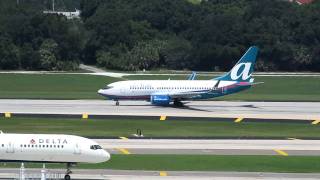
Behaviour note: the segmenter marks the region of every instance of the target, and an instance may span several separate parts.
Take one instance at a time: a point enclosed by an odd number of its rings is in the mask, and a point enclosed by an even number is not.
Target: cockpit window
[[[109,85],[105,87],[102,89],[106,89],[104,90],[109,89],[113,88],[113,86],[109,86]]]
[[[90,149],[94,150],[101,149],[103,148],[99,145],[92,145],[91,144]]]

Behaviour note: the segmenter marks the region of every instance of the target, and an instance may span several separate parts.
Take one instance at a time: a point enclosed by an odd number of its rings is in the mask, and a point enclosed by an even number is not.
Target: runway
[[[131,154],[195,154],[226,155],[285,155],[281,152],[291,156],[320,156],[320,140],[240,140],[236,139],[232,140],[198,140],[178,139],[174,140],[170,139],[94,139],[106,150],[113,154],[123,153],[122,149],[124,149]]]
[[[292,180],[301,179],[315,180],[320,178],[320,173],[277,173],[255,172],[228,172],[188,171],[165,171],[165,177],[159,173],[164,171],[150,171],[122,170],[107,170],[101,169],[89,170],[73,169],[72,179],[102,180],[125,180],[129,179],[136,180],[164,179],[179,179],[184,180],[186,179],[191,180],[195,179],[214,180],[220,180],[235,179],[239,180],[256,179],[275,180],[284,179],[288,179]],[[19,170],[17,169],[8,168],[4,169],[0,169],[0,179],[14,179],[14,177],[17,177]],[[32,174],[34,178],[36,174],[40,172],[40,169],[27,169],[26,172]],[[49,171],[53,174],[63,174],[66,170],[55,170],[53,169]]]
[[[133,116],[172,116],[181,117],[234,118],[242,117],[247,118],[270,119],[276,119],[315,120],[320,119],[320,103],[312,102],[239,102],[213,101],[193,101],[188,103],[186,108],[179,108],[152,106],[149,102],[135,101],[121,101],[119,106],[115,106],[113,101],[97,100],[26,100],[2,99],[0,102],[0,113],[9,112],[15,114],[35,114],[42,115],[53,114],[60,115],[64,114],[71,115],[80,115],[84,113],[89,113],[89,119],[91,115],[110,115]],[[126,152],[130,154],[189,154],[200,155],[204,154],[213,155],[264,155],[287,156],[320,156],[320,140],[245,140],[231,139],[227,140],[223,139],[212,140],[172,139],[94,139],[112,154],[120,154]],[[296,174],[292,173],[271,173],[249,172],[209,172],[187,171],[166,171],[166,179],[215,179],[220,180],[231,179],[266,179],[270,180],[281,179],[320,179],[320,174],[314,173],[300,173]],[[165,178],[160,175],[160,171],[136,171],[114,170],[74,170],[73,179],[160,179]],[[0,178],[16,177],[17,169],[0,169]],[[58,173],[63,173],[65,170],[57,170]]]
[[[242,117],[246,118],[269,119],[284,119],[307,120],[315,120],[320,118],[320,102],[241,102],[219,101],[192,101],[186,104],[188,107],[180,108],[153,106],[149,102],[139,101],[121,101],[119,106],[115,106],[113,101],[103,100],[26,100],[2,99],[0,102],[0,113],[9,112],[13,113],[36,114],[60,114],[79,115],[83,113],[88,113],[89,115],[111,115],[134,116],[159,116],[163,115],[167,116],[188,117],[206,117],[235,118]]]

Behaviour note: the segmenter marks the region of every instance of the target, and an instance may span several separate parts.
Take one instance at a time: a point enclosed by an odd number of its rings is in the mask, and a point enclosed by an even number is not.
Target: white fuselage
[[[145,80],[121,81],[109,84],[104,88],[98,90],[98,94],[116,101],[116,105],[119,105],[118,99],[132,99],[149,100],[152,104],[159,105],[169,105],[172,101],[175,106],[182,106],[181,100],[209,99],[239,92],[247,89],[251,87],[254,80],[252,76],[257,55],[259,49],[255,46],[251,46],[240,59],[230,71],[221,76],[211,80]],[[193,73],[189,79],[194,79],[195,73]]]
[[[107,87],[98,91],[99,94],[111,97],[122,99],[122,98],[133,99],[140,99],[144,100],[149,98],[150,95],[157,94],[176,94],[192,92],[197,91],[206,91],[212,89],[216,84],[218,80],[196,80],[192,81],[188,80],[134,80],[130,81],[121,81],[109,84]],[[237,82],[233,81],[221,81],[217,88],[221,88],[232,85]]]
[[[110,159],[110,154],[104,150],[95,142],[89,139],[77,136],[69,135],[29,134],[6,134],[2,133],[0,136],[0,161],[11,161],[28,162],[26,161],[35,162],[59,162],[76,163],[80,162],[91,163],[97,163],[104,162]]]

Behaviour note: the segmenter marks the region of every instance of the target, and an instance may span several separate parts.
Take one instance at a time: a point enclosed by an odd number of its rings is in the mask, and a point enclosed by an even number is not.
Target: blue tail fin
[[[252,82],[253,80],[251,77],[251,76],[253,72],[256,59],[258,51],[258,48],[255,46],[251,46],[247,51],[241,58],[233,68],[227,73],[220,77],[214,79],[219,80],[229,81],[248,82]]]

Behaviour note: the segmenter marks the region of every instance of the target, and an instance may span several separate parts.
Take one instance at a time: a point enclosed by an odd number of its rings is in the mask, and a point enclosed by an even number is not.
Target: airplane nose
[[[98,94],[103,95],[103,91],[104,90],[100,89],[98,90]]]
[[[108,152],[104,150],[103,152],[104,160],[107,161],[109,160],[111,156]]]

